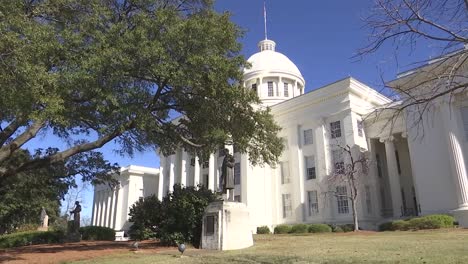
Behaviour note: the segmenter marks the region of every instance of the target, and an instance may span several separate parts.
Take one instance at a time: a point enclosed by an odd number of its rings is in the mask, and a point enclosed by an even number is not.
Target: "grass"
[[[468,263],[468,230],[448,230],[408,232],[352,233],[305,234],[295,235],[255,235],[255,246],[248,249],[224,252],[189,249],[185,252],[185,257],[181,258],[179,253],[175,250],[163,250],[160,254],[130,253],[105,257],[75,263],[142,263],[204,263],[208,264],[215,263],[260,263],[264,264],[273,263]]]

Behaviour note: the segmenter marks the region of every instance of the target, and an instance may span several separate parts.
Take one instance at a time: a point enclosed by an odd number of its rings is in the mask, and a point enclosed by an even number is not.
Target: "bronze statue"
[[[223,188],[223,192],[228,195],[227,196],[233,200],[233,192],[232,191],[228,192],[229,190],[233,190],[234,188],[234,169],[235,161],[234,156],[230,154],[228,148],[224,149],[224,157],[222,165],[222,172]],[[232,196],[232,197],[229,197],[229,195]]]
[[[72,211],[70,211],[71,215],[72,213],[74,217],[73,226],[73,230],[76,232],[78,232],[80,225],[80,218],[81,206],[79,202],[77,200],[75,203],[75,209]]]

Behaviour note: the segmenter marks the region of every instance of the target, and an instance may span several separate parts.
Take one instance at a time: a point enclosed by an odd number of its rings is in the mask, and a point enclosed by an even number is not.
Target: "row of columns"
[[[115,228],[117,203],[119,198],[118,193],[119,188],[112,190],[102,190],[95,192],[93,204],[92,225],[95,226],[102,226],[106,227]]]

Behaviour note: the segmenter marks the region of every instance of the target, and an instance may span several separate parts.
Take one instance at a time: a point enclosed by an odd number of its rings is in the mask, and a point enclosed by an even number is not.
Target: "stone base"
[[[468,228],[468,208],[462,208],[454,210],[452,212],[455,218],[458,222],[459,223],[459,227],[466,228]]]
[[[218,201],[209,204],[204,213],[201,242],[201,249],[222,250],[232,250],[246,248],[253,245],[253,237],[250,228],[250,221],[249,212],[245,204],[236,202],[222,201]]]

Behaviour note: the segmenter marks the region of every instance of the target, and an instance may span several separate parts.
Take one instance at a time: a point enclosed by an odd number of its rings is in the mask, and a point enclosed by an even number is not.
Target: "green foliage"
[[[261,227],[257,227],[257,234],[271,234],[270,228],[267,226],[259,226]]]
[[[274,234],[285,234],[290,233],[291,229],[291,226],[289,225],[279,225],[274,228]]]
[[[337,233],[341,233],[345,231],[339,226],[334,226],[334,228],[332,228],[332,232]]]
[[[179,185],[174,185],[174,190],[160,202],[155,196],[148,197],[140,200],[131,207],[130,212],[130,222],[133,222],[135,227],[132,228],[131,236],[136,239],[144,239],[153,236],[160,239],[162,243],[169,245],[174,245],[181,242],[192,243],[195,247],[199,247],[202,229],[202,219],[205,208],[211,202],[217,200],[217,196],[210,190],[200,185],[198,188],[192,187],[186,187],[184,188]]]
[[[5,235],[0,236],[0,248],[6,248],[23,246],[28,245],[41,244],[58,243],[63,241],[64,237],[64,233],[59,231],[30,231],[26,232],[16,233]]]
[[[308,233],[308,228],[310,227],[306,224],[296,224],[291,227],[290,233]]]
[[[419,230],[429,229],[452,228],[454,225],[454,220],[455,220],[452,216],[446,215],[428,215],[426,216],[418,217],[405,220],[398,220],[391,222],[387,222],[380,225],[379,228],[380,231],[396,231]]]
[[[68,162],[74,158],[72,172],[77,174],[79,166],[91,161],[96,165],[93,169],[100,173],[85,173],[84,179],[98,182],[108,178],[101,168],[113,166],[102,160],[99,152],[91,152],[114,140],[119,153],[132,155],[136,152],[157,147],[166,155],[181,147],[204,158],[231,137],[240,151],[249,153],[251,163],[275,163],[283,148],[281,139],[276,135],[280,129],[274,121],[269,109],[253,109],[260,99],[255,94],[241,86],[244,67],[250,66],[240,52],[241,46],[238,41],[243,31],[231,21],[228,13],[218,14],[210,0],[106,1],[44,0],[40,1],[0,1],[0,55],[0,114],[0,178],[61,162]],[[61,140],[51,141],[49,151],[42,151],[31,161],[7,166],[5,162],[25,143],[34,138],[39,133],[51,133]],[[182,116],[179,124],[173,123],[171,118],[178,115]],[[53,148],[61,145],[71,146],[60,150]],[[20,138],[22,131],[28,132]]]
[[[311,233],[317,233],[332,232],[332,228],[328,225],[326,224],[310,224],[308,227],[308,232]]]
[[[87,226],[85,227],[80,227],[79,232],[82,236],[83,241],[84,240],[97,240],[114,241],[115,239],[115,231],[112,229],[107,227],[93,226]]]

